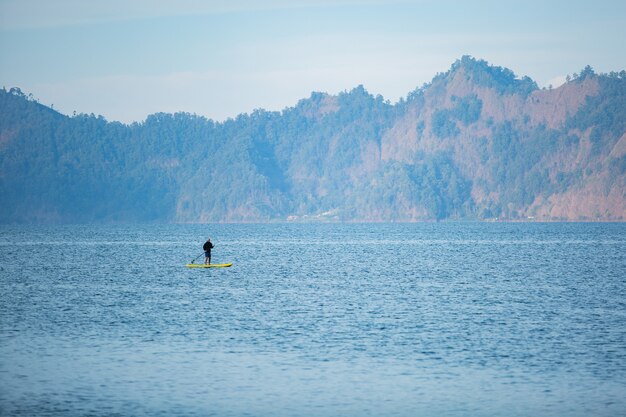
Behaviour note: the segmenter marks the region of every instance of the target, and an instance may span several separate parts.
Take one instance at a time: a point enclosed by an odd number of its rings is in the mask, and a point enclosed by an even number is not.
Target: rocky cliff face
[[[601,126],[604,121],[601,117],[582,126],[576,121],[600,102],[609,106],[612,120],[624,114],[624,79],[619,83],[607,83],[606,77],[588,74],[555,89],[543,90],[533,87],[529,91],[514,77],[498,81],[484,76],[492,69],[482,62],[464,57],[447,73],[440,76],[420,91],[419,97],[408,104],[406,111],[384,135],[381,147],[381,160],[414,164],[416,155],[447,152],[465,178],[471,181],[471,198],[478,211],[483,209],[482,217],[553,220],[622,220],[626,218],[626,184],[624,180],[624,122],[618,127],[616,135]],[[464,113],[459,104],[469,99],[477,104],[475,114]],[[511,194],[526,189],[532,194],[522,199],[510,198]],[[606,91],[613,87],[620,91]],[[598,138],[599,130],[605,134]]]
[[[394,105],[371,95],[362,86],[335,96],[317,92],[282,112],[257,111],[220,123],[189,114],[154,114],[142,123],[124,125],[91,115],[64,116],[27,98],[18,90],[0,91],[0,218],[2,222],[130,221],[231,222],[285,220],[408,221],[453,219],[556,220],[626,220],[626,72],[598,75],[589,67],[558,89],[540,89],[529,77],[519,78],[508,70],[465,56],[445,72]]]

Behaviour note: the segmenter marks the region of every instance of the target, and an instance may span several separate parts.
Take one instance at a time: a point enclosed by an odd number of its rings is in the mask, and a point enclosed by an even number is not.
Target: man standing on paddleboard
[[[211,242],[210,238],[209,237],[205,243],[204,242],[203,249],[205,253],[205,264],[209,265],[211,260],[211,250],[214,246]]]

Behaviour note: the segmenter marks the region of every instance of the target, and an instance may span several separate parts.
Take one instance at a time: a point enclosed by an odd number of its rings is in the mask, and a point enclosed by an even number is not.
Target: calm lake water
[[[619,416],[626,415],[626,224],[513,224],[447,223],[439,224],[336,224],[64,226],[0,226],[0,415],[15,416],[143,415],[188,416]],[[201,246],[208,235],[214,242],[213,262],[234,262],[233,268],[217,270],[186,269],[184,265],[201,253]]]

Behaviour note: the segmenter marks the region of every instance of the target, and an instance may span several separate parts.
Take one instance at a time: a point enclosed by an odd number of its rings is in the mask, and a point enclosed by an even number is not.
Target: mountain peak
[[[446,73],[437,75],[427,88],[417,89],[406,101],[391,105],[379,95],[371,95],[362,85],[335,95],[316,92],[281,113],[258,110],[221,123],[184,113],[151,115],[144,124],[123,125],[90,116],[68,118],[29,100],[20,90],[0,90],[0,223],[29,222],[145,221],[207,222],[267,221],[293,218],[374,221],[402,221],[451,219],[626,220],[625,182],[626,178],[626,71],[597,77],[590,66],[563,88],[536,91],[536,84],[528,77],[519,78],[511,71],[468,56],[462,56]]]
[[[449,80],[461,73],[465,76],[467,80],[477,85],[497,90],[501,94],[520,94],[526,96],[539,88],[536,82],[527,76],[518,78],[514,72],[507,68],[491,65],[486,60],[478,59],[468,55],[464,55],[458,60],[453,63],[449,71],[441,75],[441,78]]]

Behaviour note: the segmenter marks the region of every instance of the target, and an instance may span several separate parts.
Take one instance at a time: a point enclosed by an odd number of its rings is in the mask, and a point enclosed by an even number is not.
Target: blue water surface
[[[626,224],[563,224],[425,223],[419,224],[131,225],[0,226],[0,415],[15,416],[145,415],[182,416],[613,416],[626,415]],[[213,262],[234,262],[233,268],[204,270],[185,268],[210,235],[214,243]]]

